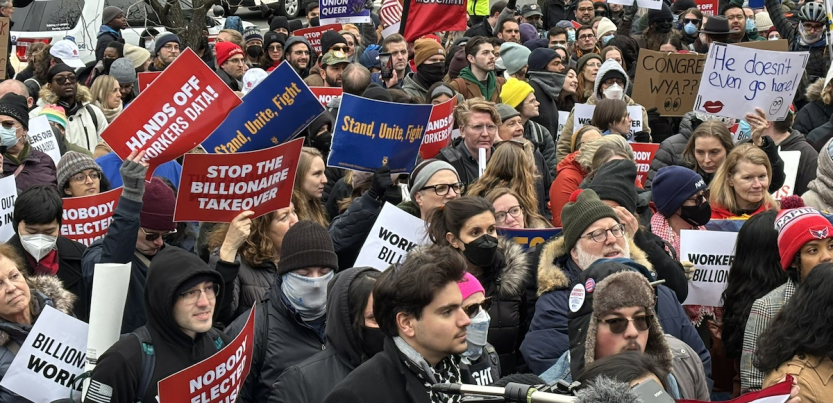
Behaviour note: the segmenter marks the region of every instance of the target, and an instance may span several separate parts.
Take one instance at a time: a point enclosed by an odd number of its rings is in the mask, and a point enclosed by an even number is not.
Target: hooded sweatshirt
[[[553,137],[553,141],[558,141],[555,137],[559,135],[558,124],[559,118],[557,100],[561,92],[564,83],[565,75],[561,74],[543,71],[532,71],[528,73],[529,83],[532,87],[537,101],[540,103],[539,110],[544,112],[535,117],[531,118],[531,120],[543,126],[550,132]]]
[[[284,51],[284,59],[288,61],[288,57],[290,48],[295,44],[300,42],[305,44],[310,52],[309,61],[306,68],[300,71],[295,70],[302,78],[306,78],[309,74],[311,68],[314,63],[313,57],[314,53],[313,49],[309,43],[304,37],[300,36],[291,36],[285,41]]]
[[[365,360],[369,358],[364,355],[349,313],[348,297],[351,284],[362,273],[376,270],[369,267],[358,267],[345,270],[334,277],[330,284],[327,297],[327,306],[326,349],[293,366],[287,368],[272,386],[269,402],[321,403],[342,380]]]
[[[142,399],[143,403],[157,403],[158,381],[211,356],[232,339],[217,331],[197,334],[193,339],[182,331],[174,317],[173,308],[178,298],[177,291],[180,286],[196,276],[207,276],[221,287],[214,308],[215,319],[220,309],[220,305],[225,289],[222,274],[210,269],[199,257],[180,248],[168,247],[159,252],[149,269],[144,296],[148,322],[145,327],[151,336],[156,362],[150,383]],[[137,401],[136,386],[141,380],[143,348],[136,336],[125,335],[101,356],[91,378],[91,385],[99,385],[99,390],[107,390],[104,386],[112,388],[111,403],[131,403]],[[88,393],[85,402],[96,403]]]

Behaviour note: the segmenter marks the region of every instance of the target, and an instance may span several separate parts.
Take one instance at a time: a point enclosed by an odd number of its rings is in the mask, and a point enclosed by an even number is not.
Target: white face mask
[[[33,235],[20,235],[21,244],[26,251],[39,262],[41,259],[54,249],[56,245],[57,237],[43,234],[37,234]]]
[[[467,328],[467,333],[466,337],[468,345],[466,352],[462,355],[476,360],[481,355],[483,347],[486,345],[487,341],[488,331],[490,323],[490,315],[486,311],[481,309],[475,317],[471,319],[471,323]]]
[[[155,45],[155,39],[150,39],[152,40],[147,40],[145,43],[145,48],[153,54]]]
[[[298,313],[304,321],[311,321],[322,317],[325,313],[327,294],[327,285],[334,275],[333,271],[324,276],[312,278],[303,276],[290,272],[283,275],[281,289],[290,302],[292,306]]]
[[[623,89],[617,84],[613,84],[613,85],[604,90],[603,93],[606,99],[615,99],[622,100],[624,93]]]

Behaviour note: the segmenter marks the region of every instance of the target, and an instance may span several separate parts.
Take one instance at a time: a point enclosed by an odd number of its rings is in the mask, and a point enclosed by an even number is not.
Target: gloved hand
[[[134,151],[125,160],[120,170],[123,183],[123,187],[122,196],[134,201],[142,202],[145,186],[145,177],[148,168],[147,163],[140,162],[144,155],[144,151],[138,153]]]
[[[633,141],[639,143],[650,143],[651,137],[650,139],[650,134],[646,131],[642,131],[636,132],[633,137]]]
[[[633,4],[624,8],[624,17],[629,17],[629,20],[633,20],[634,16],[638,13],[639,7],[635,1]]]
[[[649,108],[646,112],[649,121],[661,118],[661,114],[659,112],[657,107]]]
[[[689,261],[685,260],[680,262],[683,267],[687,280],[691,280],[695,272],[695,268],[693,263]]]
[[[372,178],[370,188],[368,192],[372,198],[379,200],[384,196],[388,190],[393,185],[391,177],[390,168],[386,165],[384,165],[377,169]]]

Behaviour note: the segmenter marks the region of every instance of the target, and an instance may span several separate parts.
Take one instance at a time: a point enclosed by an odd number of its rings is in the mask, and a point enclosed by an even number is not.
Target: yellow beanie
[[[500,94],[501,102],[509,105],[514,108],[521,104],[529,94],[534,92],[534,90],[527,82],[519,80],[515,78],[510,78],[503,86]]]

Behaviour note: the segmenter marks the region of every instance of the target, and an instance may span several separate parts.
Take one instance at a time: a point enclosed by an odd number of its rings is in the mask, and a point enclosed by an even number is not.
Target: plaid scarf
[[[433,392],[431,388],[432,384],[453,383],[462,383],[460,371],[460,358],[457,354],[448,356],[439,362],[434,368],[415,350],[400,337],[393,337],[394,341],[400,353],[400,358],[403,364],[422,381],[432,403],[459,403],[463,397],[459,395],[449,395],[442,393]]]

